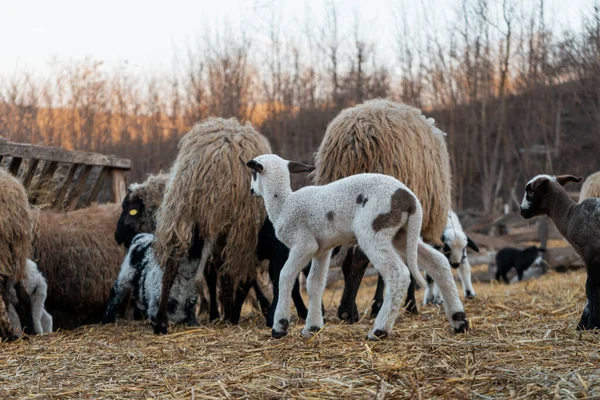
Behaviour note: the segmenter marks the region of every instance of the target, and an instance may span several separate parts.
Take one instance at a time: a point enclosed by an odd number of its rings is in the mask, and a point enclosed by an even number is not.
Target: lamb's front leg
[[[590,272],[588,268],[588,277],[586,283],[586,292],[587,296],[586,307],[583,314],[587,311],[587,320],[584,329],[589,330],[600,329],[600,283],[595,281],[600,280],[600,276],[590,277]],[[600,271],[591,271],[599,275],[600,275]]]
[[[461,280],[464,292],[465,298],[469,299],[473,299],[476,295],[475,291],[472,284],[471,275],[471,267],[468,259],[465,259],[460,265],[458,269],[459,276]]]
[[[309,301],[307,318],[305,326],[301,334],[306,338],[310,337],[316,332],[320,330],[324,325],[322,304],[323,293],[326,285],[326,280],[331,257],[331,251],[314,257],[312,263],[309,274],[307,278],[307,290]]]
[[[273,324],[272,337],[278,339],[287,335],[290,319],[291,295],[292,289],[297,276],[301,270],[309,261],[318,249],[318,244],[313,239],[313,242],[291,248],[288,258],[281,272],[279,283],[279,293]]]

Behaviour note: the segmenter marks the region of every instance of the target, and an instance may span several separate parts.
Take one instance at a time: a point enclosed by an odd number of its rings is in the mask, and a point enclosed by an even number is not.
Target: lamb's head
[[[549,211],[552,202],[556,200],[555,194],[562,193],[566,193],[564,186],[570,183],[580,183],[584,178],[571,175],[552,176],[548,175],[538,175],[529,181],[526,186],[525,192],[521,206],[521,215],[527,219],[537,216],[546,215]]]
[[[450,228],[450,229],[447,228],[444,232],[441,239],[444,245],[443,252],[447,257],[452,268],[458,268],[467,256],[466,249],[468,247],[479,253],[479,248],[465,233],[460,230]]]
[[[127,194],[122,203],[122,212],[117,224],[115,235],[115,239],[119,245],[123,245],[127,248],[129,248],[134,237],[140,233],[148,233],[153,232],[155,228],[154,219],[150,214],[143,200],[138,194],[133,184],[127,191]]]
[[[253,195],[260,197],[264,197],[269,188],[274,191],[278,188],[290,188],[290,182],[289,174],[293,173],[308,172],[313,171],[315,167],[293,161],[286,160],[274,154],[265,154],[248,161],[246,164],[252,171],[251,191]]]

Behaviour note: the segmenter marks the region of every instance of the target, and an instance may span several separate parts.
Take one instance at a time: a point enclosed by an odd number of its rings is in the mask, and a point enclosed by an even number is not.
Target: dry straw
[[[587,177],[582,186],[580,193],[579,202],[581,202],[589,198],[600,198],[600,171]]]
[[[449,157],[443,133],[428,122],[418,109],[403,104],[377,99],[344,110],[329,124],[322,142],[315,156],[316,170],[312,173],[315,184],[322,185],[352,175],[366,172],[387,174],[395,177],[408,186],[420,199],[423,209],[423,222],[422,237],[431,242],[439,242],[451,205],[451,181]]]
[[[272,152],[268,140],[253,129],[249,122],[241,124],[235,119],[209,118],[197,124],[180,140],[178,156],[172,169],[172,180],[168,183],[165,195],[157,215],[157,253],[164,268],[168,257],[179,258],[186,254],[191,245],[194,228],[198,229],[201,237],[215,239],[220,236],[226,236],[226,244],[223,250],[224,271],[229,271],[234,277],[242,279],[256,272],[257,261],[255,253],[259,230],[265,217],[264,207],[261,201],[250,194],[251,175],[244,163],[259,155]]]
[[[292,324],[289,337],[273,341],[258,311],[249,314],[247,310],[240,326],[208,325],[187,329],[176,327],[173,334],[162,337],[153,335],[148,322],[119,321],[117,325],[83,327],[71,332],[60,332],[0,345],[0,398],[17,398],[206,399],[231,398],[274,399],[278,398],[361,399],[389,398],[512,399],[546,398],[576,399],[600,395],[600,347],[597,334],[574,331],[584,300],[585,271],[546,275],[536,281],[528,281],[509,286],[475,283],[478,298],[465,304],[473,329],[467,334],[452,334],[441,311],[434,306],[422,307],[420,316],[400,316],[391,337],[381,343],[363,340],[371,324],[366,320],[354,325],[341,324],[334,316],[341,289],[326,289],[324,301],[327,312],[327,326],[311,340],[301,339],[299,324]],[[366,311],[375,289],[376,277],[366,279],[357,301],[361,311]]]

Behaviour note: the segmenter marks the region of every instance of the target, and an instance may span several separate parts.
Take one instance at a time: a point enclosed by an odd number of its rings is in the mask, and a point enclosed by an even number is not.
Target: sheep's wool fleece
[[[116,243],[114,236],[116,225],[121,213],[121,206],[117,204],[103,204],[65,213],[31,210],[31,217],[34,224],[33,259],[37,264],[39,270],[47,280],[48,288],[46,306],[49,312],[54,316],[53,311],[57,310],[82,315],[101,310],[100,319],[108,302],[112,286],[119,273],[121,263],[125,255],[124,249]],[[58,320],[57,326],[61,326],[62,322]]]
[[[423,206],[423,216],[422,237],[431,243],[439,243],[451,206],[451,172],[448,152],[443,132],[436,128],[432,119],[426,119],[419,109],[402,104],[380,99],[375,99],[344,110],[329,124],[322,142],[315,156],[315,170],[311,173],[314,184],[324,185],[342,178],[361,173],[379,173],[393,176],[402,182],[415,193]]]
[[[129,196],[132,201],[139,199],[143,202],[145,208],[152,211],[158,209],[163,199],[166,185],[169,177],[169,173],[161,173],[154,175],[150,175],[143,183],[139,184],[137,183],[131,184],[129,188],[131,192]]]
[[[0,277],[7,278],[13,278],[16,282],[26,279],[26,261],[31,250],[31,223],[29,215],[29,205],[27,195],[25,189],[19,181],[2,168],[0,168]]]
[[[579,203],[589,198],[600,198],[600,171],[599,171],[587,177],[582,186],[580,193]]]
[[[244,279],[256,273],[257,258],[255,252],[259,232],[265,217],[265,211],[261,200],[251,195],[250,189],[251,173],[244,163],[262,154],[271,153],[270,144],[266,138],[254,130],[249,122],[242,125],[235,119],[209,118],[198,123],[180,141],[178,155],[172,170],[163,201],[157,213],[156,250],[163,269],[169,257],[180,259],[186,254],[192,243],[194,228],[198,228],[202,237],[215,239],[221,235],[226,235],[226,244],[222,253],[224,271],[229,271],[234,278]]]

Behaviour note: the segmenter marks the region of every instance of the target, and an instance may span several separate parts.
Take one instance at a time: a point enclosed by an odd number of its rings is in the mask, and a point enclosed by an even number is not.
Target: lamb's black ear
[[[312,166],[308,165],[298,162],[293,161],[289,161],[288,164],[288,169],[290,173],[294,173],[309,172],[313,171],[315,168],[315,166]]]
[[[569,183],[579,183],[583,181],[583,177],[579,177],[571,175],[563,175],[559,176],[556,176],[556,180],[560,185],[564,187],[565,186]]]
[[[442,234],[441,238],[441,242],[444,243],[445,243],[445,239],[446,239],[444,234]]]
[[[264,170],[264,166],[255,160],[251,160],[246,163],[246,164],[249,168],[259,173],[262,173]]]
[[[472,249],[477,252],[479,252],[480,251],[478,247],[474,241],[472,241],[467,235],[467,247],[471,248]]]

